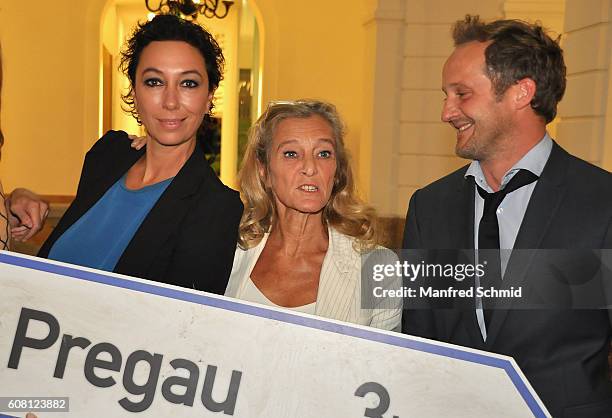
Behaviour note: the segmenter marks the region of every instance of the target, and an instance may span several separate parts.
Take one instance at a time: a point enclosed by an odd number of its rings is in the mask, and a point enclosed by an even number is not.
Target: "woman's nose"
[[[169,86],[165,89],[163,99],[163,107],[169,110],[173,110],[177,108],[179,103],[178,98],[178,93],[175,88]]]
[[[306,175],[307,176],[311,176],[317,173],[316,163],[313,157],[311,156],[306,156],[303,161],[302,173]]]

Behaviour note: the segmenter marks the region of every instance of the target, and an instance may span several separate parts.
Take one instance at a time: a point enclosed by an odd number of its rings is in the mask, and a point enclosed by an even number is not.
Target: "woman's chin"
[[[178,146],[192,141],[196,138],[183,135],[171,135],[165,134],[167,135],[162,135],[152,136],[155,142],[162,146],[169,147]]]
[[[289,209],[300,214],[311,215],[319,215],[323,212],[324,206],[318,205],[302,205],[304,206],[299,206],[295,208],[291,208]]]

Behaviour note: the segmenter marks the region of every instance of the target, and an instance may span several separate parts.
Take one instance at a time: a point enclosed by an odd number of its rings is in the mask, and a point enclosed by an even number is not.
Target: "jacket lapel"
[[[456,231],[456,239],[461,241],[455,243],[454,248],[460,249],[457,259],[457,263],[464,264],[474,264],[474,212],[475,208],[474,203],[475,184],[471,178],[464,178],[456,191],[457,193],[456,198],[458,203],[458,207],[454,214],[454,227],[450,231]],[[461,316],[460,324],[464,326],[474,347],[479,347],[483,345],[483,340],[477,320],[475,306],[475,299],[464,298],[460,298],[455,300]]]
[[[228,284],[225,292],[225,296],[240,298],[242,296],[247,283],[251,277],[252,272],[266,244],[269,234],[266,232],[260,242],[255,246],[246,250],[243,250],[237,247],[232,270]]]
[[[534,190],[529,202],[514,245],[514,249],[539,249],[547,231],[560,206],[566,191],[565,184],[566,169],[569,155],[554,142],[550,157]],[[530,250],[529,254],[512,254],[509,260],[503,280],[503,288],[508,289],[512,286],[516,288],[522,286],[527,276],[527,272],[531,266],[535,252]],[[509,309],[499,309],[494,311],[487,334],[486,346],[490,348],[493,344],[508,314]]]
[[[58,238],[100,200],[109,188],[123,177],[127,170],[145,153],[144,149],[134,150],[130,148],[128,152],[114,152],[117,148],[115,143],[110,143],[102,149],[89,151],[83,167],[83,173],[80,181],[76,198],[62,217],[41,249],[38,255],[42,257],[47,257],[51,248]],[[128,136],[123,132],[112,132],[107,134],[99,141],[120,141],[122,136]],[[111,157],[98,153],[113,153]]]
[[[191,200],[187,198],[195,193],[209,175],[214,175],[208,165],[199,160],[205,158],[199,145],[196,145],[196,149],[181,169],[153,207],[138,229],[115,267],[114,271],[126,274],[147,271],[152,264],[162,246],[178,228],[189,208]]]
[[[356,322],[356,318],[351,317],[359,313],[354,312],[355,304],[354,294],[358,291],[356,287],[358,282],[354,270],[360,264],[359,255],[352,247],[352,241],[332,228],[328,228],[329,240],[329,247],[324,259],[321,270],[315,311],[316,315],[343,321]]]
[[[126,174],[130,167],[136,163],[144,154],[145,150],[141,150],[128,152],[120,156],[114,156],[111,158],[103,158],[106,162],[110,161],[110,164],[102,164],[102,159],[98,159],[93,170],[93,174],[86,193],[83,193],[83,198],[79,203],[75,211],[76,218],[69,223],[71,225],[89,210],[94,204],[98,202],[109,189]]]
[[[462,182],[457,189],[457,195],[458,209],[455,213],[455,226],[457,233],[457,237],[462,241],[457,243],[457,246],[450,248],[474,249],[474,200],[475,186],[473,181],[468,178],[464,178]]]

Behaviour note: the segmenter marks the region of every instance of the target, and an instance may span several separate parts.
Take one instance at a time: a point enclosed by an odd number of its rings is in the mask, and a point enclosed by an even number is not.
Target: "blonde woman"
[[[382,298],[374,300],[362,298],[361,257],[365,251],[376,248],[378,234],[374,210],[361,202],[356,196],[352,174],[343,140],[344,131],[343,124],[334,106],[320,101],[299,100],[294,102],[279,102],[271,104],[252,128],[239,176],[241,192],[245,208],[239,228],[239,239],[226,295],[260,303],[388,330],[398,330],[401,322],[401,301]]]

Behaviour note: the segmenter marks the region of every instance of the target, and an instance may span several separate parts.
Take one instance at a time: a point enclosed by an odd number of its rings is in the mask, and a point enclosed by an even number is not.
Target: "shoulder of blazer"
[[[92,178],[108,178],[114,180],[124,174],[145,152],[144,148],[139,151],[130,147],[131,142],[126,132],[120,131],[111,131],[104,134],[92,147],[87,153],[85,159],[83,167],[83,172],[84,180],[89,180]]]
[[[343,234],[329,226],[330,246],[329,250],[332,250],[332,257],[338,269],[342,272],[348,272],[352,270],[360,270],[364,260],[376,260],[377,263],[385,264],[392,263],[398,260],[397,255],[391,250],[382,246],[377,246],[374,249],[361,252],[355,249],[356,239],[350,236]]]
[[[439,179],[420,189],[419,190],[419,197],[424,199],[431,197],[438,199],[446,193],[460,189],[468,183],[465,178],[465,174],[469,166],[469,163],[455,171]]]
[[[575,156],[570,154],[555,142],[553,142],[553,147],[549,159],[542,172],[541,179],[556,185],[560,185],[569,186],[573,193],[578,193],[584,196],[591,196],[596,197],[598,202],[606,202],[612,204],[612,173],[605,170]]]
[[[346,273],[354,269],[358,269],[360,265],[360,253],[354,249],[355,238],[354,238],[341,233],[332,227],[328,227],[329,240],[328,249],[336,267],[341,273]]]
[[[109,130],[101,138],[97,140],[87,153],[87,155],[99,156],[104,155],[111,155],[116,158],[124,158],[128,155],[140,155],[144,154],[144,148],[141,150],[137,150],[130,147],[131,141],[126,132]]]
[[[567,166],[571,175],[574,172],[578,172],[590,175],[594,179],[609,183],[612,182],[612,173],[588,162],[569,153],[555,142],[553,144],[553,149],[551,152],[551,158],[553,161],[558,160],[567,160]]]
[[[227,196],[228,198],[236,200],[241,202],[240,197],[240,193],[224,184],[209,165],[206,162],[207,168],[206,167],[207,172],[205,178],[206,182],[210,185],[210,189],[213,193]]]
[[[193,153],[175,179],[187,184],[191,184],[191,192],[198,191],[201,196],[217,195],[217,198],[233,200],[237,203],[241,200],[238,192],[225,185],[210,166],[205,157],[204,152],[200,145],[196,143],[196,148]],[[186,188],[184,193],[189,193]]]
[[[144,150],[135,150],[130,147],[131,142],[124,131],[109,131],[98,140],[86,154],[77,191],[75,198],[39,251],[38,256],[46,257],[55,241],[88,210],[92,207],[105,192],[144,154]]]

